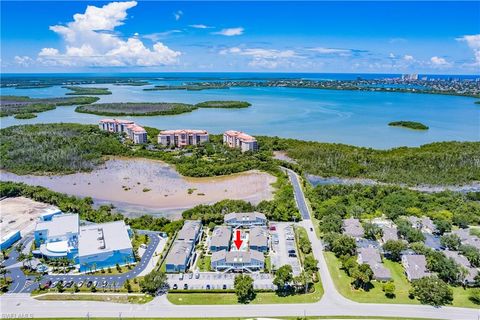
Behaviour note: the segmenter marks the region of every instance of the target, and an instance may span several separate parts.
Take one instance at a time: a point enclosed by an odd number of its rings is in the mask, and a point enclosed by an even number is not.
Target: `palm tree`
[[[5,266],[1,265],[0,266],[0,274],[3,275],[4,280],[6,283],[6,275],[11,272],[7,269],[6,268]]]

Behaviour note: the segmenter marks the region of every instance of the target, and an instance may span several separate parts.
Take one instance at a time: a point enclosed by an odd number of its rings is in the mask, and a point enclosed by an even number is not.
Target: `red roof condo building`
[[[255,138],[243,132],[233,130],[229,130],[224,133],[223,138],[223,142],[227,145],[232,148],[239,148],[243,152],[250,151],[254,151],[258,150],[258,146],[257,142]]]
[[[183,147],[189,145],[196,145],[204,143],[209,141],[209,133],[205,130],[177,129],[179,130],[169,130],[161,131],[158,136],[158,143],[167,146]]]
[[[134,123],[134,121],[117,119],[102,119],[99,124],[99,128],[104,131],[119,133],[125,133],[129,139],[130,139],[136,144],[140,144],[147,143],[147,134],[146,130],[142,127]]]

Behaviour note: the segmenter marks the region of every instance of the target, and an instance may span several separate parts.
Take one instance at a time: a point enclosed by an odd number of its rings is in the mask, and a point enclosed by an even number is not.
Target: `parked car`
[[[227,289],[227,285],[225,284],[223,284],[223,290],[226,290]]]
[[[276,231],[276,226],[275,225],[271,225],[270,227],[270,231]]]
[[[313,228],[310,227],[310,231],[313,232],[314,231]]]
[[[174,284],[173,287],[174,290],[177,290],[178,289],[178,285],[176,284]]]
[[[211,287],[208,283],[206,286],[207,291],[208,289],[209,291]]]
[[[90,288],[92,285],[93,284],[92,281],[88,281],[87,286],[86,284],[87,288]]]
[[[183,280],[184,278],[184,274],[182,273],[180,273],[179,278],[179,280]]]
[[[295,257],[297,257],[296,253],[289,253],[289,257],[297,258]]]
[[[184,290],[188,290],[188,285],[186,282],[183,287]]]
[[[193,273],[189,273],[189,279],[192,279],[193,277]]]
[[[195,275],[195,279],[199,279],[200,277],[200,273],[197,272]]]
[[[55,282],[51,283],[51,287],[54,288],[57,286],[58,282],[59,281],[53,281]]]
[[[106,282],[108,281],[103,281],[102,283],[102,287],[106,287],[108,283]]]
[[[77,284],[77,285],[79,288],[83,286],[84,282],[85,281],[79,281]]]
[[[44,284],[44,288],[46,289],[50,288],[51,284],[52,286],[52,282],[53,281],[49,280]]]
[[[73,284],[73,281],[69,281],[67,282],[66,282],[65,286],[66,288],[70,288]]]
[[[97,281],[93,281],[93,284],[92,282],[93,287],[96,287],[97,285]]]

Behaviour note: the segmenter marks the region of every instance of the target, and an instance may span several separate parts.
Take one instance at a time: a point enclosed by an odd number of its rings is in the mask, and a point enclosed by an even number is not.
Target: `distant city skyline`
[[[50,2],[34,1],[30,2],[1,1],[1,73],[64,72],[268,72],[363,73],[480,74],[480,6],[479,2],[249,2],[138,2],[134,1],[114,2],[87,1],[71,2],[56,1]]]

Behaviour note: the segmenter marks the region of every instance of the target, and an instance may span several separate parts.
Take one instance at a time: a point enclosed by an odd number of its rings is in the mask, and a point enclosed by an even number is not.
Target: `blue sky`
[[[2,72],[54,72],[191,71],[320,72],[397,73],[480,74],[480,2],[251,2],[109,2],[89,1],[67,2],[59,1],[47,2],[1,1],[1,60]]]

